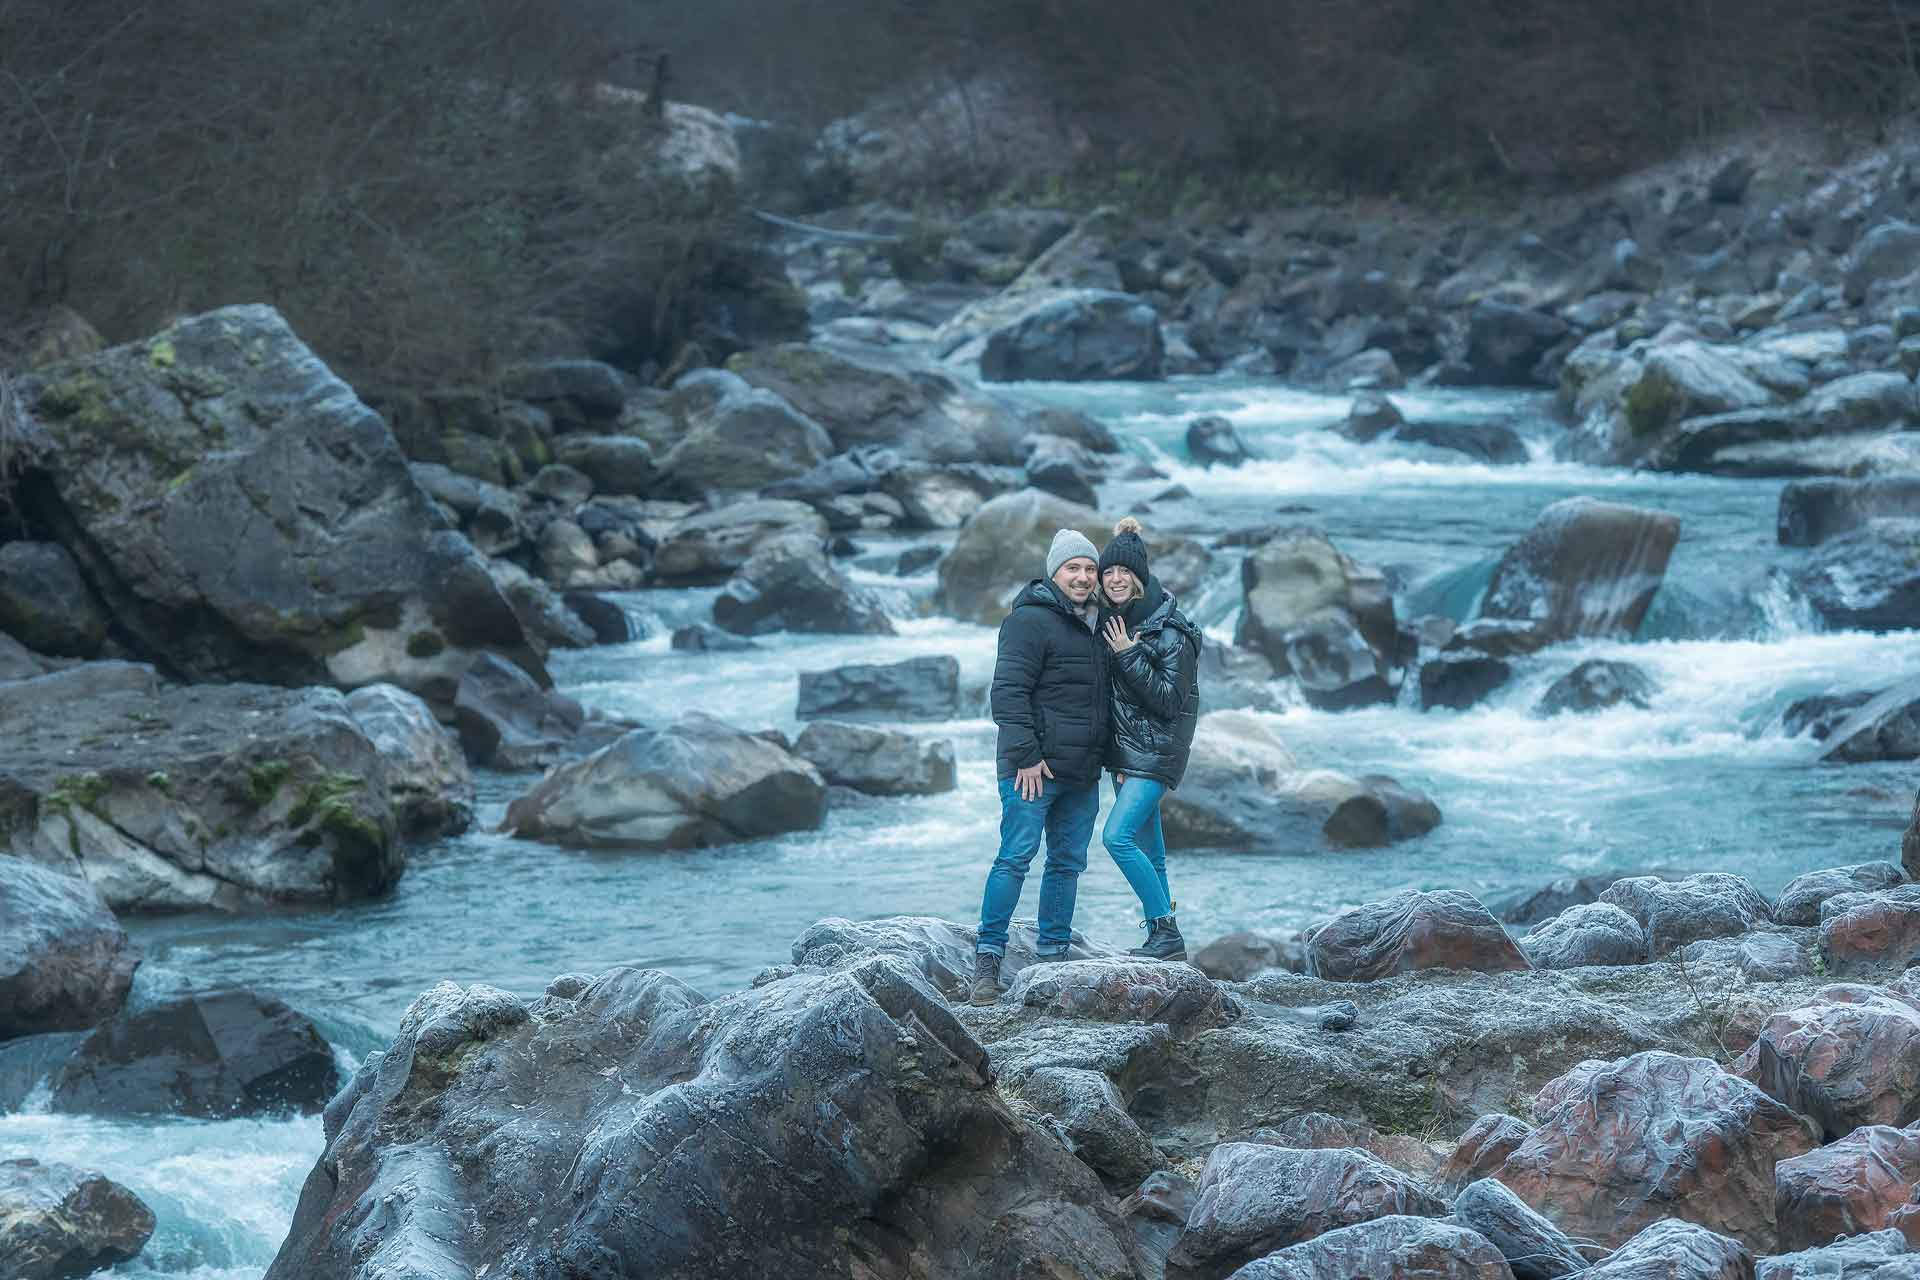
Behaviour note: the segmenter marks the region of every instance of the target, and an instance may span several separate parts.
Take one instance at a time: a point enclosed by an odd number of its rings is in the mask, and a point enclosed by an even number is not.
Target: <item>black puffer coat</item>
[[[1070,783],[1097,783],[1107,734],[1107,703],[1104,649],[1083,617],[1050,580],[1036,579],[1016,597],[1012,610],[1000,626],[996,664],[991,690],[991,713],[998,727],[997,774],[1002,780],[1045,759],[1055,778]]]
[[[1104,763],[1114,772],[1151,778],[1177,788],[1187,766],[1199,714],[1198,667],[1202,634],[1178,608],[1176,599],[1149,576],[1144,596],[1130,605],[1123,615],[1136,642],[1125,650],[1108,654],[1111,727]]]

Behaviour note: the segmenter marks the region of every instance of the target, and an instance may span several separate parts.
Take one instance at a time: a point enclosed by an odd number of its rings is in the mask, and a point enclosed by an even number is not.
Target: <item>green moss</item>
[[[1625,396],[1624,407],[1629,427],[1635,436],[1644,436],[1664,429],[1669,423],[1674,410],[1676,397],[1672,388],[1662,377],[1642,375]]]
[[[169,775],[163,771],[155,771],[148,774],[146,782],[155,790],[169,797],[173,794],[171,781]]]
[[[100,804],[109,789],[107,781],[95,772],[60,777],[48,794],[45,804],[49,811],[70,814],[73,809],[79,808],[98,814]]]
[[[148,345],[148,354],[151,362],[156,368],[171,369],[176,365],[176,351],[170,340],[163,335],[154,338]]]
[[[414,632],[407,640],[406,651],[409,656],[418,659],[425,659],[433,657],[444,651],[446,647],[445,642],[439,634],[430,630]]]
[[[189,482],[195,473],[196,468],[189,466],[172,477],[167,483],[167,490],[171,492],[176,491]]]
[[[292,772],[291,765],[284,760],[271,760],[256,763],[248,770],[247,797],[256,809],[265,807],[270,804]]]
[[[377,823],[361,814],[352,802],[364,787],[363,779],[351,774],[329,773],[303,787],[300,800],[289,815],[289,822],[297,826],[312,822],[344,844],[380,849],[386,844],[384,832]]]
[[[119,415],[115,408],[112,388],[102,377],[91,371],[80,371],[43,387],[35,407],[41,415],[73,422],[91,432],[110,432],[119,424]]]

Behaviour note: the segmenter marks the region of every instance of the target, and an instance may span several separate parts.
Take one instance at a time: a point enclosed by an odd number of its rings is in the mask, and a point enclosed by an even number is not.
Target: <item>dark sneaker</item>
[[[974,1006],[990,1006],[996,1003],[1000,992],[999,981],[1001,957],[991,953],[981,952],[976,954],[970,1001]]]
[[[1165,962],[1183,962],[1188,959],[1184,940],[1178,929],[1176,918],[1172,914],[1148,922],[1149,928],[1148,938],[1142,947],[1132,949],[1129,954],[1133,956]]]

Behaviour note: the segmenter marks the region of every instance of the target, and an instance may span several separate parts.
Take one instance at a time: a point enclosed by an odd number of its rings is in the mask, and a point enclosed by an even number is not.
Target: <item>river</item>
[[[1779,715],[1797,696],[1885,684],[1920,671],[1913,637],[1821,633],[1784,584],[1798,553],[1774,543],[1779,482],[1643,475],[1553,462],[1547,399],[1523,393],[1463,391],[1395,393],[1410,420],[1506,420],[1529,442],[1533,462],[1497,469],[1417,446],[1352,444],[1331,432],[1349,402],[1261,383],[1213,379],[1142,385],[1027,386],[1019,393],[1095,413],[1168,478],[1103,485],[1102,509],[1121,514],[1177,483],[1192,495],[1159,503],[1143,517],[1148,533],[1210,534],[1276,522],[1317,524],[1354,557],[1389,570],[1403,616],[1468,615],[1500,555],[1551,501],[1583,493],[1678,514],[1683,535],[1640,639],[1551,650],[1536,670],[1465,714],[1390,707],[1327,715],[1291,700],[1272,722],[1305,764],[1392,775],[1433,795],[1446,819],[1432,836],[1394,849],[1333,854],[1282,848],[1226,855],[1174,850],[1169,867],[1184,932],[1195,945],[1232,930],[1292,931],[1339,908],[1409,886],[1466,888],[1488,897],[1570,872],[1672,868],[1742,872],[1769,894],[1806,869],[1896,856],[1913,789],[1907,766],[1818,766],[1812,742],[1782,736]],[[527,779],[482,775],[474,831],[416,851],[396,894],[376,904],[334,910],[130,921],[149,964],[272,992],[320,1019],[349,1066],[389,1035],[414,995],[440,979],[537,993],[554,974],[626,964],[663,968],[710,994],[743,986],[820,917],[924,914],[971,921],[997,833],[991,725],[983,718],[910,729],[954,741],[961,785],[948,796],[839,803],[819,832],[677,855],[581,853],[506,839],[490,832]],[[0,1155],[51,1156],[105,1172],[149,1201],[162,1223],[146,1254],[116,1275],[256,1280],[274,1255],[321,1143],[319,1119],[129,1123],[47,1115],[32,1108],[0,1119]],[[675,654],[664,639],[671,625],[705,616],[713,590],[666,590],[626,597],[656,630],[637,643],[556,654],[552,668],[563,689],[608,711],[659,722],[696,707],[744,726],[795,730],[796,672],[847,663],[952,653],[967,685],[984,684],[992,667],[993,631],[924,615],[934,577],[899,579],[870,564],[853,575],[884,592],[901,623],[894,638],[773,637],[751,654]],[[1622,657],[1648,670],[1661,688],[1655,708],[1548,721],[1529,714],[1545,685],[1581,658]],[[1123,947],[1139,939],[1136,903],[1097,847],[1079,893],[1078,927]],[[1182,444],[1185,423],[1199,413],[1225,413],[1260,459],[1234,471],[1193,467]],[[1192,609],[1214,635],[1232,633],[1239,555],[1224,552]],[[935,539],[864,539],[870,557]]]

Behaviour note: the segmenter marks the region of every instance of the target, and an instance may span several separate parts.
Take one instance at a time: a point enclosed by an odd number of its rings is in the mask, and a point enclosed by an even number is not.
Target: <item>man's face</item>
[[[1097,567],[1095,561],[1087,557],[1081,556],[1070,559],[1063,563],[1053,576],[1053,581],[1075,607],[1083,606],[1094,591],[1097,581]]]

